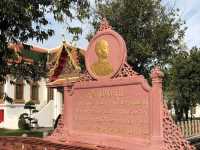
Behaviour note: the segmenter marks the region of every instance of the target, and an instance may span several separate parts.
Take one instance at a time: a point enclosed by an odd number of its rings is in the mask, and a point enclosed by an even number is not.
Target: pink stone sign
[[[111,29],[106,20],[103,20],[101,24],[100,29],[90,42],[85,57],[87,71],[80,80],[79,82],[67,82],[61,85],[56,86],[64,86],[64,106],[63,115],[59,121],[59,125],[51,136],[46,139],[59,142],[74,143],[79,143],[89,145],[95,149],[102,147],[106,149],[141,150],[185,150],[183,149],[191,150],[193,149],[183,137],[179,130],[173,122],[164,104],[162,88],[162,82],[163,74],[157,66],[151,72],[152,88],[143,76],[136,73],[132,69],[126,62],[126,47],[123,38],[117,33]]]
[[[151,117],[152,119],[151,110],[150,87],[144,82],[142,78],[137,78],[133,79],[126,79],[122,81],[117,80],[109,81],[107,84],[107,81],[97,81],[93,83],[87,83],[85,86],[83,83],[75,84],[74,87],[74,92],[72,97],[72,101],[68,101],[71,107],[68,107],[68,133],[70,136],[72,141],[76,140],[97,145],[104,145],[114,147],[117,145],[122,148],[130,149],[134,145],[139,147],[139,145],[145,146],[149,148],[151,140]]]
[[[120,136],[125,137],[136,138],[148,141],[150,137],[150,122],[149,117],[150,119],[149,93],[141,87],[138,88],[137,84],[130,85],[122,85],[114,87],[100,87],[93,89],[89,88],[85,90],[80,90],[82,89],[77,90],[77,94],[73,95],[77,98],[72,102],[72,106],[73,110],[72,111],[73,117],[71,121],[72,125],[72,131],[79,133],[85,133],[86,132],[92,134],[108,134],[114,136]],[[139,91],[136,93],[131,91],[128,89],[132,89],[134,91]]]

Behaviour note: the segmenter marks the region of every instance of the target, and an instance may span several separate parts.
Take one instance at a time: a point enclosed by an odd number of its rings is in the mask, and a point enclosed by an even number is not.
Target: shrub
[[[30,125],[31,124],[27,123],[26,118],[27,120],[28,114],[26,113],[24,113],[20,115],[18,123],[18,127],[21,129],[28,130],[30,130]]]

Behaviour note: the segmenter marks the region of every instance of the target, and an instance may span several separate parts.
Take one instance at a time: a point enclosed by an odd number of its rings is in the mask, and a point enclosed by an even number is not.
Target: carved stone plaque
[[[148,92],[143,89],[140,85],[129,85],[127,86],[117,86],[105,87],[82,89],[78,90],[74,93],[76,98],[73,99],[72,106],[72,130],[79,133],[103,134],[114,135],[112,136],[131,137],[144,139],[148,139],[150,136],[149,108],[149,99]]]

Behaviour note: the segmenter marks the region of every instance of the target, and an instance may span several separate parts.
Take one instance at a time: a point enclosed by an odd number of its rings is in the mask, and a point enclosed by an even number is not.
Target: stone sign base
[[[40,138],[24,137],[0,137],[0,150],[94,150],[94,147],[83,146],[78,143],[69,143],[71,144],[63,143],[59,143],[55,141],[55,142],[45,140]]]
[[[188,141],[186,140],[181,132],[181,130],[177,127],[170,114],[168,111],[167,106],[165,105],[163,105],[163,114],[164,112],[163,119],[163,142],[162,147],[158,150],[195,150],[195,147],[190,145]],[[106,147],[103,145],[92,145],[88,143],[80,143],[76,141],[68,141],[66,133],[64,129],[64,125],[63,114],[58,123],[58,126],[54,131],[51,136],[47,137],[46,140],[51,141],[53,141],[59,143],[78,143],[85,148],[89,146],[91,149],[93,146],[93,149],[100,149],[119,150],[119,148],[112,147]],[[138,149],[133,148],[132,150],[136,150]]]

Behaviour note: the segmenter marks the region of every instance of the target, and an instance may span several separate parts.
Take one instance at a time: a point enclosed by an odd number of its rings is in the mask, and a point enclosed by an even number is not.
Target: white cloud
[[[188,47],[190,48],[194,46],[196,46],[200,47],[200,35],[199,37],[200,29],[200,8],[199,10],[200,5],[200,1],[198,0],[174,0],[172,1],[176,1],[175,6],[175,7],[180,9],[180,13],[182,18],[186,21],[186,25],[188,28],[188,30],[186,30],[186,35],[185,40]]]

